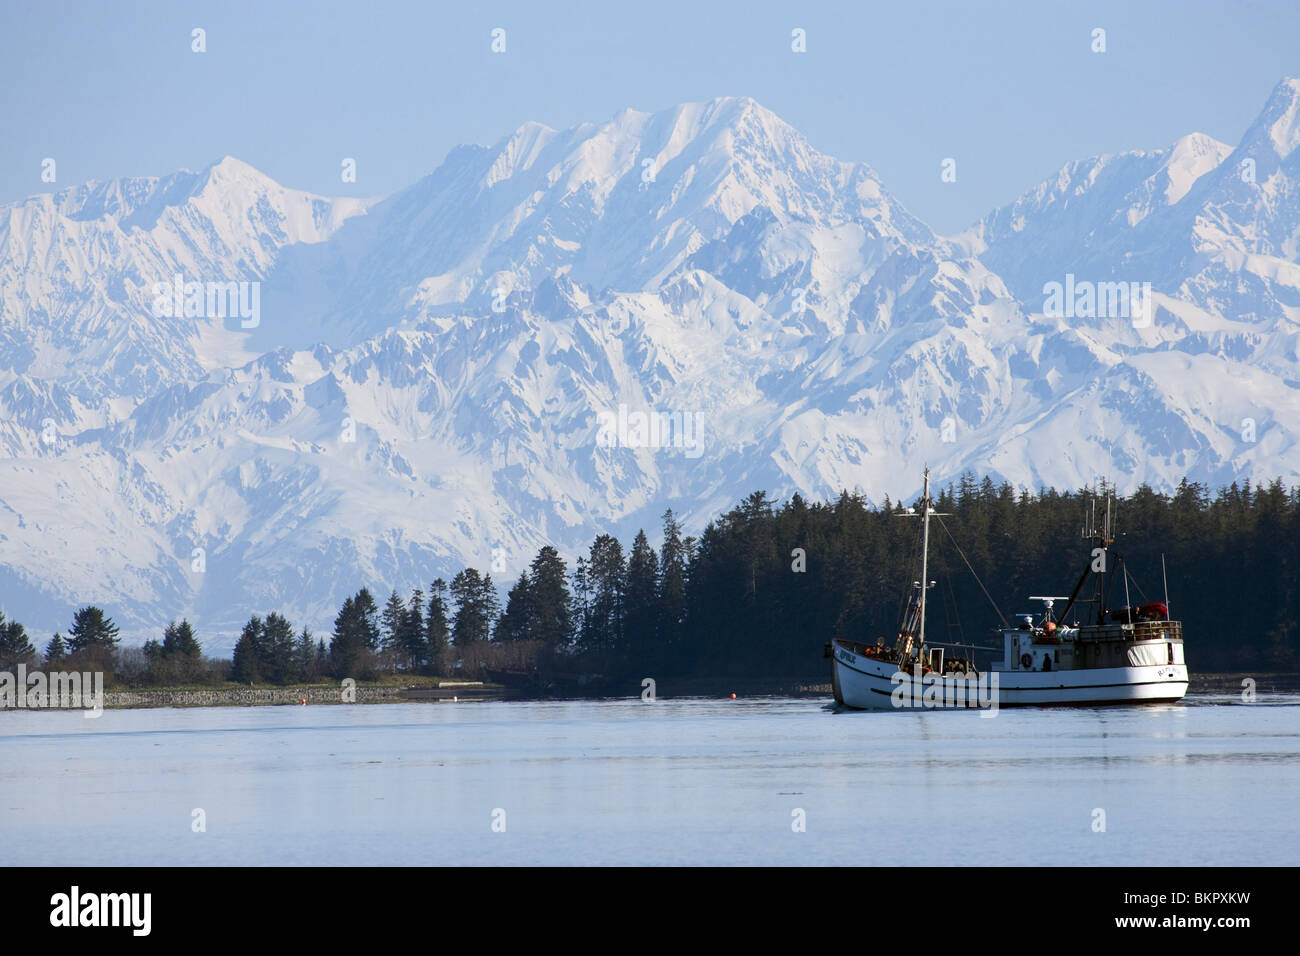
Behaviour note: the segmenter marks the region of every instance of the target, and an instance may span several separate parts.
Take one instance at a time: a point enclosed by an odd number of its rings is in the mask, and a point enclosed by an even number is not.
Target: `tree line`
[[[132,684],[191,680],[286,683],[399,673],[473,677],[503,671],[542,670],[628,679],[671,677],[825,678],[821,647],[833,636],[893,639],[912,583],[919,577],[919,524],[899,501],[872,507],[860,495],[846,492],[833,502],[810,503],[797,494],[780,503],[757,491],[707,525],[698,537],[686,536],[671,509],[663,515],[658,549],[639,531],[626,550],[617,538],[601,533],[571,567],[554,547],[543,547],[500,597],[492,576],[470,567],[404,595],[392,589],[381,607],[367,586],[344,598],[327,639],[295,626],[277,611],[250,617],[228,662],[205,659],[189,621],[174,623],[142,649],[118,649],[116,627],[97,606],[79,609],[66,638],[56,633],[43,654],[44,665],[95,662]],[[1234,484],[1212,495],[1200,484],[1184,481],[1169,495],[1144,486],[1115,501],[1116,553],[1125,556],[1135,600],[1164,600],[1166,570],[1171,615],[1183,622],[1192,672],[1300,669],[1296,625],[1300,608],[1300,488],[1285,489],[1280,479],[1266,485]],[[931,540],[929,639],[995,648],[995,627],[1017,612],[1032,610],[1029,594],[1069,594],[1092,554],[1080,532],[1109,489],[1033,493],[967,473],[938,493]],[[18,623],[0,618],[0,669],[20,660],[42,662]]]

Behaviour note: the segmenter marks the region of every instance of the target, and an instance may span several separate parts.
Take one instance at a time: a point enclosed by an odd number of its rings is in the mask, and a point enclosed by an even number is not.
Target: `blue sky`
[[[0,2],[0,203],[94,179],[198,169],[225,155],[236,155],[286,185],[330,195],[382,196],[429,173],[455,144],[494,142],[528,119],[559,127],[607,119],[625,106],[650,111],[720,95],[751,95],[805,133],[815,147],[841,159],[868,161],[905,206],[941,232],[956,231],[1078,158],[1119,150],[1159,148],[1194,130],[1235,144],[1281,76],[1300,75],[1300,2],[1042,2],[768,3],[652,2],[585,3],[231,2]],[[358,182],[340,183],[341,158],[357,159]],[[942,183],[939,164],[948,156],[957,159],[957,183]],[[44,157],[58,162],[55,187],[39,180]],[[791,53],[791,29],[806,30],[807,53]],[[192,28],[206,29],[207,53],[191,52]],[[494,27],[506,29],[506,53],[489,51]],[[1091,52],[1091,31],[1106,29],[1106,53]]]

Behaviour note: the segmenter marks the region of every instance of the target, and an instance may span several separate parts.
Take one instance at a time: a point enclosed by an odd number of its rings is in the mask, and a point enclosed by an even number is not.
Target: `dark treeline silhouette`
[[[902,502],[870,508],[860,496],[844,493],[836,502],[808,503],[798,495],[777,504],[758,491],[707,526],[698,538],[686,537],[671,510],[663,515],[659,549],[640,531],[629,547],[602,533],[570,568],[554,548],[545,546],[509,587],[501,607],[491,577],[471,567],[405,599],[392,590],[381,612],[366,588],[344,601],[327,654],[318,646],[320,673],[361,677],[392,671],[473,677],[536,670],[628,681],[677,677],[787,680],[824,677],[823,644],[835,635],[893,638],[911,582],[919,577],[919,522],[906,516]],[[1297,569],[1300,565],[1300,490],[1287,491],[1279,480],[1267,486],[1231,485],[1212,498],[1205,487],[1184,481],[1172,496],[1143,487],[1114,503],[1115,554],[1125,557],[1133,602],[1165,599],[1161,555],[1166,561],[1171,612],[1186,625],[1193,671],[1296,669]],[[1099,524],[1106,492],[1022,492],[967,473],[936,496],[942,520],[932,526],[930,638],[939,641],[1001,647],[994,631],[1004,617],[1037,609],[1029,594],[1069,594],[1093,554],[1080,533],[1095,502]],[[1113,607],[1126,603],[1119,584],[1110,597]],[[1080,604],[1072,619],[1096,612]]]
[[[860,496],[844,492],[835,502],[809,503],[797,494],[781,504],[756,491],[693,538],[685,536],[672,511],[664,513],[658,550],[641,531],[627,549],[613,536],[600,534],[571,569],[554,547],[544,547],[509,587],[502,607],[492,577],[470,567],[404,597],[393,589],[381,608],[365,586],[343,601],[327,643],[274,612],[247,621],[230,662],[205,659],[189,622],[169,625],[162,640],[124,651],[117,647],[117,629],[98,607],[80,609],[67,636],[55,635],[42,658],[18,623],[0,618],[0,670],[21,661],[66,669],[96,666],[131,684],[223,681],[284,683],[345,678],[367,679],[387,673],[473,677],[534,673],[600,676],[611,682],[674,678],[799,680],[826,676],[821,647],[833,636],[893,639],[910,583],[919,578],[919,523],[898,502],[870,508]],[[1131,576],[1132,602],[1165,599],[1161,554],[1167,566],[1170,612],[1186,627],[1187,657],[1193,673],[1296,670],[1300,662],[1295,629],[1300,610],[1300,489],[1286,490],[1278,479],[1264,487],[1236,483],[1212,496],[1204,486],[1184,481],[1171,496],[1143,486],[1114,504],[1115,553],[1124,557]],[[1104,493],[1042,491],[1034,494],[965,474],[935,498],[942,519],[932,524],[929,639],[994,646],[999,616],[1034,610],[1029,594],[1068,595],[1092,554],[1080,533],[1092,503],[1104,510]],[[1071,619],[1096,612],[1081,604]],[[1124,594],[1112,592],[1111,605],[1122,606]]]
[[[5,620],[0,612],[0,670],[11,671],[20,664],[49,671],[97,671],[105,673],[118,683],[151,684],[209,683],[224,680],[229,669],[228,662],[205,658],[192,626],[187,620],[169,623],[164,630],[162,641],[150,640],[141,647],[120,648],[119,628],[98,606],[85,606],[76,612],[66,637],[56,632],[41,653],[33,644],[20,623]]]
[[[845,493],[835,502],[809,503],[797,494],[779,505],[758,491],[707,526],[698,538],[686,537],[671,510],[664,515],[658,551],[641,531],[627,549],[613,536],[600,534],[570,569],[554,548],[545,546],[512,584],[500,609],[491,577],[469,567],[454,578],[444,602],[442,581],[435,582],[436,607],[417,590],[407,602],[393,591],[379,619],[348,640],[363,650],[366,668],[470,675],[533,668],[622,679],[676,677],[773,679],[824,677],[823,644],[835,635],[893,638],[911,582],[919,577],[919,522],[906,516],[901,502],[870,508],[860,496]],[[1296,638],[1300,537],[1300,491],[1276,481],[1266,486],[1232,485],[1212,497],[1202,485],[1183,481],[1172,496],[1144,487],[1114,501],[1115,555],[1123,556],[1131,576],[1131,601],[1164,600],[1161,555],[1166,564],[1171,612],[1187,626],[1188,656],[1194,672],[1296,669],[1300,664]],[[1001,647],[993,629],[1017,612],[1039,610],[1029,594],[1069,594],[1093,555],[1081,532],[1094,502],[1099,525],[1107,490],[1032,494],[966,474],[936,496],[942,520],[932,525],[930,639]],[[363,589],[353,600],[374,616],[374,603]],[[432,660],[427,634],[442,634],[437,661]],[[1109,599],[1116,608],[1126,602],[1118,584]],[[1080,604],[1071,619],[1096,612]],[[331,658],[341,636],[337,621]]]

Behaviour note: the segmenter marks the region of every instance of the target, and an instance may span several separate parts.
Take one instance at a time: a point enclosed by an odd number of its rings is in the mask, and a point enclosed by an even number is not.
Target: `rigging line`
[[[922,529],[919,522],[913,534],[913,546],[908,552],[914,556],[909,561],[907,567],[908,574],[907,578],[909,582],[920,576],[920,560],[915,556],[920,549],[922,534]],[[910,606],[912,598],[911,587],[906,587],[903,592],[903,597],[900,599],[895,617],[900,621],[900,627],[907,610]]]
[[[959,607],[951,580],[951,576],[946,574],[941,577],[943,584],[941,594],[943,598],[946,622],[950,632],[956,630],[959,639],[964,641],[964,632]]]
[[[979,586],[1001,620],[1004,628],[1010,629],[1009,623],[983,584],[978,575],[974,570],[964,553],[941,518],[936,515],[934,519],[938,521]]]
[[[1146,604],[1149,600],[1140,585],[1136,577],[1137,576],[1129,575],[1129,579],[1133,586],[1139,593],[1141,600]],[[1126,563],[1125,567],[1126,575],[1128,572]]]

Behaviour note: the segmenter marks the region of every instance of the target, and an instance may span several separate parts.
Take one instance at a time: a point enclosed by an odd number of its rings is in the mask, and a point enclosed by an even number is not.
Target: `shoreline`
[[[278,706],[328,705],[448,701],[501,700],[509,696],[504,687],[479,681],[449,681],[429,686],[359,683],[346,690],[339,684],[274,687],[219,687],[195,689],[150,689],[105,691],[104,709],[142,709],[166,707]],[[353,699],[345,699],[349,691]]]
[[[427,702],[431,703],[452,702],[460,703],[517,700],[602,700],[640,697],[640,685],[630,680],[626,694],[559,694],[543,696],[484,681],[446,681],[420,684],[390,683],[358,683],[350,689],[352,699],[345,699],[345,688],[336,683],[277,687],[239,687],[127,689],[104,692],[105,710],[166,708],[331,705]],[[832,693],[831,684],[813,679],[786,681],[754,679],[721,680],[714,678],[693,678],[665,682],[657,694],[659,699],[744,697],[829,698]],[[1300,693],[1300,673],[1281,673],[1277,674],[1192,674],[1188,694],[1241,695],[1246,679],[1255,680],[1255,694]]]

